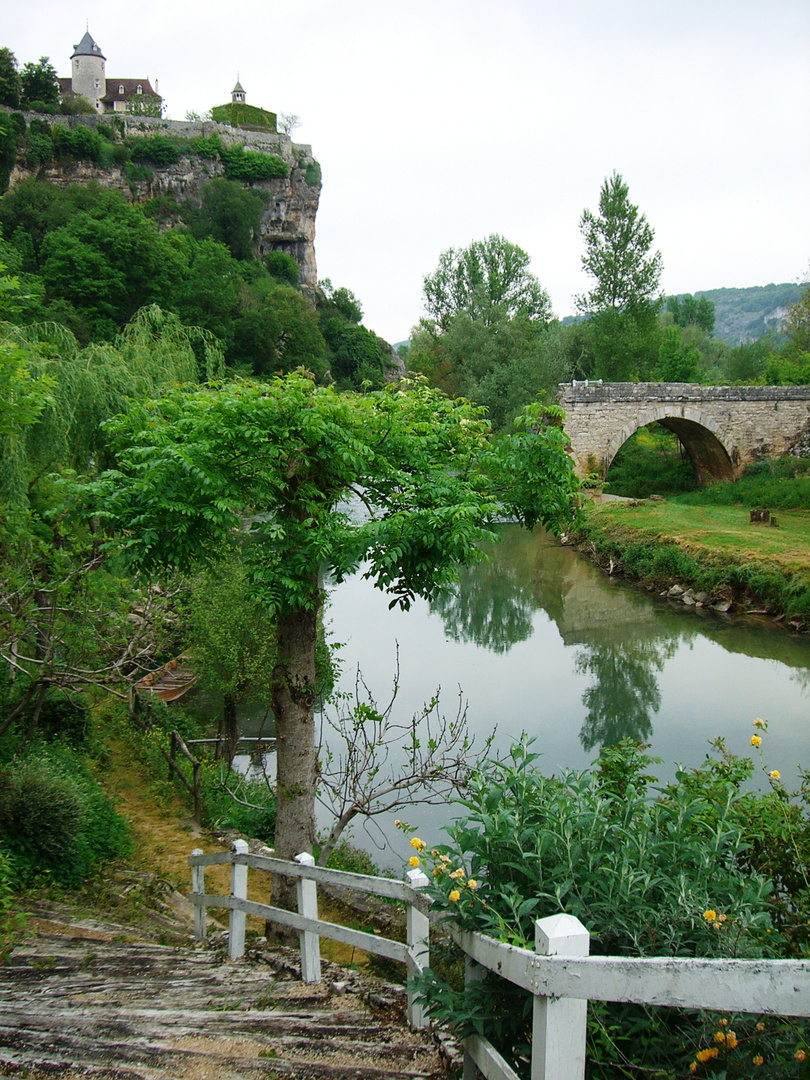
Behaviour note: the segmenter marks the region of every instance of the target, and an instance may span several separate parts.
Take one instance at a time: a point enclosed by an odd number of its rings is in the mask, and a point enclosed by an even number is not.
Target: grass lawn
[[[749,508],[741,505],[691,504],[656,500],[636,503],[623,502],[591,503],[586,509],[583,525],[575,542],[591,558],[655,588],[664,589],[673,584],[690,585],[708,594],[710,603],[729,602],[744,609],[764,608],[773,614],[787,615],[793,628],[810,627],[810,510],[776,510],[777,528],[764,523],[751,523]]]
[[[749,522],[749,508],[741,506],[695,506],[671,502],[645,501],[637,504],[614,502],[590,505],[587,512],[594,517],[600,528],[617,537],[623,534],[629,541],[631,531],[638,534],[637,539],[676,542],[684,552],[716,561],[742,561],[763,562],[780,567],[785,574],[802,576],[810,585],[810,510],[779,510],[775,515],[779,527]]]

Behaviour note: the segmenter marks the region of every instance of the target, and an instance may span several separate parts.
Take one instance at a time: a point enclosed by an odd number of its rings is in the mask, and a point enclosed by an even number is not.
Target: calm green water
[[[388,598],[358,576],[333,589],[325,620],[334,640],[342,644],[343,689],[353,691],[357,668],[378,702],[388,701],[399,657],[398,717],[406,719],[439,689],[448,715],[454,715],[460,693],[467,704],[467,722],[479,745],[496,728],[494,749],[502,751],[524,731],[534,737],[546,771],[585,766],[607,745],[627,736],[646,741],[664,762],[655,770],[661,779],[672,778],[677,764],[698,765],[707,754],[709,741],[721,735],[734,752],[748,754],[753,719],[768,718],[771,726],[762,746],[767,767],[779,769],[788,785],[796,779],[799,765],[810,766],[810,641],[760,621],[689,609],[608,578],[582,558],[538,530],[530,534],[513,525],[503,525],[501,543],[487,550],[492,561],[463,573],[454,596],[434,605],[418,601],[409,612],[388,611]],[[397,813],[435,842],[452,811],[445,807]],[[358,828],[355,841],[373,844],[376,831],[368,841]],[[381,822],[387,836],[393,831],[388,820]]]

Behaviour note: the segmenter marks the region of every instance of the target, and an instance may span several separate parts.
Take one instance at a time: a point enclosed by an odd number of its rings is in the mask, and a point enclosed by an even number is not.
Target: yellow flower
[[[421,861],[418,857],[414,855],[409,860],[409,865],[415,868],[420,866]]]
[[[765,1029],[765,1024],[762,1022],[758,1022],[756,1026],[756,1030],[760,1032],[764,1031]]]
[[[727,1027],[729,1022],[728,1019],[724,1018],[719,1020],[718,1025],[721,1027]]]
[[[738,1040],[734,1032],[730,1031],[727,1035],[726,1040],[726,1046],[728,1049],[732,1049],[736,1048],[738,1044]]]
[[[806,1060],[806,1052],[802,1049],[800,1049],[795,1052],[794,1057],[796,1061],[803,1062]]]
[[[478,885],[476,879],[468,879],[467,885],[471,890],[475,890]]]
[[[449,898],[451,902],[457,902],[460,898],[460,894],[459,890],[452,890],[449,894]]]
[[[462,879],[464,876],[464,872],[463,868],[459,868],[448,875],[453,879]]]
[[[695,1072],[697,1071],[697,1063],[693,1061],[693,1062],[690,1063],[689,1067],[690,1071],[694,1073]]]
[[[750,739],[750,744],[755,747],[759,747],[762,742],[762,738],[758,735],[752,735]]]
[[[714,922],[717,917],[717,913],[712,909],[707,909],[703,914],[704,919],[709,922]]]
[[[755,1066],[760,1066],[764,1063],[764,1059],[762,1055],[757,1055],[751,1060]]]
[[[771,780],[776,781],[780,780],[780,774],[779,770],[774,769],[768,773]]]
[[[728,917],[726,914],[721,914],[719,915],[718,916],[718,920],[721,924],[722,923],[726,921]]]
[[[714,1037],[715,1041],[722,1044],[726,1041],[726,1033],[721,1031],[716,1032]]]
[[[417,837],[413,837],[410,841],[410,845],[418,851],[422,851],[427,847],[424,841]]]
[[[718,1057],[718,1050],[715,1046],[698,1051],[696,1056],[698,1061],[702,1063],[708,1060]]]
[[[764,726],[764,721],[760,718],[756,718],[753,723],[758,729],[762,729]]]

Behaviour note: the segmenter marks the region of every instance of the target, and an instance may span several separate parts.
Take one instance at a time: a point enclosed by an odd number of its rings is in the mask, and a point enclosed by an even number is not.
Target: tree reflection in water
[[[662,640],[639,639],[584,646],[576,659],[575,668],[578,673],[595,677],[593,684],[586,689],[581,700],[588,712],[580,733],[580,740],[585,750],[614,745],[626,737],[645,743],[652,735],[652,715],[659,710],[662,698],[655,673],[662,671],[665,662],[674,655],[678,645],[677,637],[669,637]]]
[[[500,654],[532,636],[535,613],[543,609],[556,624],[566,644],[580,646],[574,671],[594,679],[581,698],[587,714],[579,736],[584,750],[613,745],[625,737],[647,742],[653,733],[653,717],[662,704],[657,675],[676,650],[681,633],[668,633],[655,619],[652,603],[636,591],[617,589],[615,583],[606,581],[598,570],[540,533],[528,534],[513,526],[504,526],[501,544],[485,546],[490,561],[463,570],[453,592],[431,603],[431,611],[442,618],[446,635],[455,642],[470,642]]]

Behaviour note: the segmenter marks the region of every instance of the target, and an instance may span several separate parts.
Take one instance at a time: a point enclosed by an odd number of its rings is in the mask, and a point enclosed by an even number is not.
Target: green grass
[[[810,510],[779,510],[777,527],[750,523],[747,506],[689,505],[680,501],[594,504],[588,508],[579,538],[582,546],[599,562],[611,561],[628,576],[662,588],[674,582],[690,584],[709,593],[712,599],[734,599],[748,605],[767,605],[775,611],[810,622]]]

